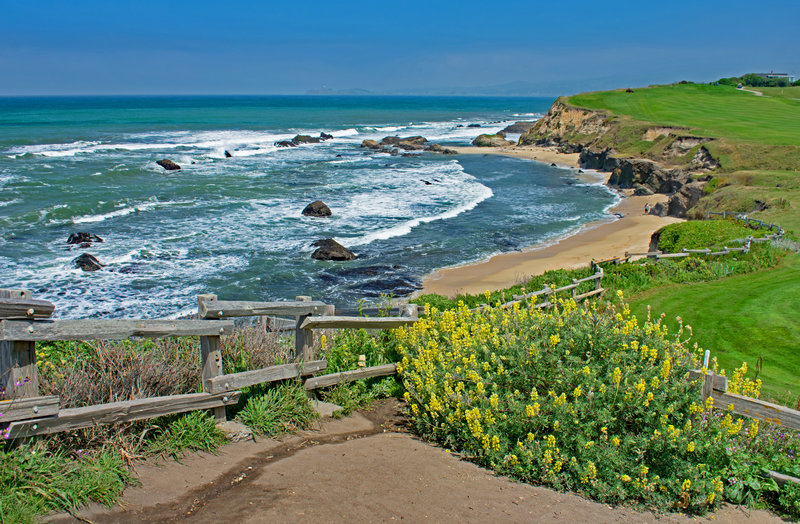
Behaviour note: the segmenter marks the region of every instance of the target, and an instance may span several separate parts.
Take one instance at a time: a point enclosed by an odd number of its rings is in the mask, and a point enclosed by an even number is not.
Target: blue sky
[[[320,88],[341,89],[361,88],[376,92],[482,87],[513,82],[531,83],[530,89],[546,95],[593,89],[644,85],[685,79],[703,81],[747,72],[772,69],[800,73],[800,56],[795,35],[800,18],[800,2],[760,1],[631,2],[621,1],[476,2],[472,1],[387,2],[291,0],[282,2],[127,0],[21,1],[0,0],[0,95],[81,94],[223,94],[300,93]]]

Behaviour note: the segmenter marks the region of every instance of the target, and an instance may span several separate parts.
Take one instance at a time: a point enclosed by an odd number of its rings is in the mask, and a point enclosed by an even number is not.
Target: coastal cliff
[[[720,165],[706,146],[713,139],[689,135],[686,129],[658,126],[603,112],[573,106],[563,97],[556,100],[548,111],[519,141],[520,146],[531,145],[553,147],[564,153],[580,153],[580,167],[612,172],[608,184],[621,189],[634,189],[637,194],[663,193],[671,196],[667,205],[653,207],[652,214],[684,217],[703,195],[703,187],[708,179],[707,173]]]

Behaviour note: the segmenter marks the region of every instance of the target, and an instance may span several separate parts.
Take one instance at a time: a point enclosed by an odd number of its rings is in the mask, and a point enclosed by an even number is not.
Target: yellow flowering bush
[[[578,492],[608,503],[630,502],[665,510],[678,509],[701,513],[719,504],[727,472],[735,453],[726,447],[727,439],[742,432],[742,421],[726,412],[718,415],[702,405],[700,381],[689,381],[688,370],[699,368],[697,348],[690,347],[683,331],[670,335],[660,319],[641,321],[632,315],[620,296],[616,304],[602,312],[595,301],[580,306],[570,300],[558,300],[551,310],[536,309],[531,304],[471,311],[462,302],[457,309],[441,311],[428,307],[426,316],[414,325],[397,331],[397,349],[402,358],[399,368],[416,432],[471,460],[509,476],[530,482]]]

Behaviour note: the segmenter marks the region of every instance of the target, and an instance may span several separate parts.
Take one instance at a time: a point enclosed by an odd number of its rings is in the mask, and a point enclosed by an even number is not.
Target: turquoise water
[[[353,305],[357,299],[411,293],[429,271],[558,238],[604,216],[616,197],[606,187],[578,182],[572,171],[534,162],[493,156],[424,154],[404,157],[360,149],[360,141],[392,135],[421,135],[441,144],[466,145],[481,132],[495,132],[516,121],[536,119],[550,106],[550,99],[402,97],[274,97],[34,98],[0,98],[0,287],[22,287],[56,303],[59,317],[179,316],[192,310],[198,293],[213,292],[223,299],[272,300],[308,295],[341,305]],[[312,241],[332,236],[360,256],[353,262],[324,262],[310,259]],[[273,144],[300,133],[318,135],[322,130],[335,136],[327,142],[280,149]],[[327,203],[335,214],[330,220],[301,217],[303,207],[317,198]],[[106,239],[85,250],[66,245],[68,235],[83,230]],[[75,269],[70,262],[85,251],[107,265],[100,271],[88,273]],[[166,172],[154,162],[167,157],[184,166],[179,172]]]

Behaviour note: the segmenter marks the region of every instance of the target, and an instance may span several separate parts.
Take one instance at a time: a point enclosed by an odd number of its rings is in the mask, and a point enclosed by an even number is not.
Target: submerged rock
[[[355,254],[331,238],[316,241],[311,245],[318,248],[312,254],[312,259],[323,260],[345,261],[352,260],[356,258]]]
[[[169,159],[164,159],[156,161],[156,163],[167,171],[180,170],[181,166]]]
[[[87,272],[97,271],[104,267],[104,264],[100,263],[98,259],[91,255],[86,253],[84,253],[72,260],[72,264],[77,268]]]
[[[328,217],[332,215],[332,212],[328,206],[324,202],[317,200],[307,205],[302,211],[302,215],[306,216],[315,217]]]

